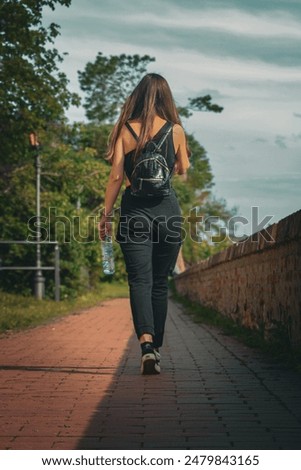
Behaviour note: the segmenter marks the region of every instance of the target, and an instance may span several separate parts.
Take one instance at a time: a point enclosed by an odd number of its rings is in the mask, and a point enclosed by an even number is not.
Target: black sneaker
[[[157,351],[150,347],[143,351],[141,361],[141,371],[142,375],[145,375],[160,374],[160,355]]]

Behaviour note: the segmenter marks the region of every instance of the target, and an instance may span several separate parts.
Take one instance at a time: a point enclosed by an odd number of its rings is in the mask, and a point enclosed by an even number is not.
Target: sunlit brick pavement
[[[299,375],[269,361],[261,355],[215,329],[195,324],[170,300],[165,346],[162,350],[162,372],[160,376],[141,376],[139,369],[139,347],[133,333],[128,299],[117,299],[104,302],[99,306],[41,327],[0,337],[0,388],[1,396],[0,449],[268,449],[301,449],[301,379]]]

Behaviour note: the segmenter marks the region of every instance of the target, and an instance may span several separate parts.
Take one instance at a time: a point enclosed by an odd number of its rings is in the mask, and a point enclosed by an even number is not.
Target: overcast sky
[[[238,213],[251,220],[251,206],[258,206],[260,219],[272,214],[271,224],[301,208],[301,15],[300,0],[76,0],[72,0],[71,7],[59,7],[53,12],[45,10],[45,23],[56,22],[61,26],[61,34],[55,44],[59,51],[69,53],[61,67],[70,80],[70,90],[79,92],[77,70],[83,70],[87,61],[94,61],[98,52],[106,54],[148,54],[157,60],[148,67],[148,71],[161,73],[169,82],[178,105],[187,105],[187,99],[210,93],[216,103],[224,107],[223,114],[197,113],[183,123],[185,129],[196,137],[207,150],[214,176],[214,195],[226,199],[228,207],[238,206]],[[70,120],[85,120],[83,108],[73,109],[68,112]],[[244,231],[252,233],[251,221]]]

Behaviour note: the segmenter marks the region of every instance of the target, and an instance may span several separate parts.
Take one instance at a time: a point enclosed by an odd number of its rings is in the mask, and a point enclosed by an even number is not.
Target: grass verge
[[[223,334],[233,336],[246,345],[253,348],[257,348],[263,352],[269,355],[270,359],[282,363],[287,367],[301,373],[301,348],[293,349],[290,344],[286,335],[281,332],[275,335],[275,339],[269,343],[264,339],[263,330],[252,330],[242,326],[213,309],[191,301],[186,297],[178,293],[175,286],[174,280],[170,280],[170,289],[173,299],[184,307],[184,313],[190,315],[194,322],[214,326],[221,329]]]
[[[76,313],[86,308],[94,306],[107,299],[113,298],[128,297],[128,287],[126,283],[106,283],[104,282],[96,288],[81,295],[75,299],[56,302],[53,300],[43,300],[39,301],[32,297],[25,297],[20,295],[7,293],[0,291],[0,332],[6,332],[9,330],[17,330],[39,325],[49,321],[69,314]]]

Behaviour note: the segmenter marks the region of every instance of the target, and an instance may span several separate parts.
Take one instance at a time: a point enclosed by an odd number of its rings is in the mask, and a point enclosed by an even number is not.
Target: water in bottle
[[[104,274],[109,275],[113,275],[115,271],[114,255],[113,248],[112,236],[105,234],[105,239],[101,241],[102,257],[102,262],[103,270]]]

